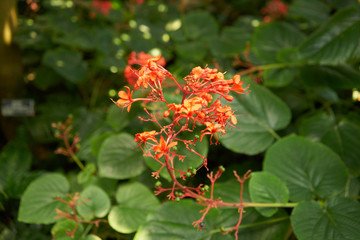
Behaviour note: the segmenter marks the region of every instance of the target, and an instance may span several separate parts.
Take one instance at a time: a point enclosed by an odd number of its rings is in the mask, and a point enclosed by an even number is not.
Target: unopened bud
[[[164,111],[163,113],[163,117],[167,118],[170,114],[170,112],[168,111]]]

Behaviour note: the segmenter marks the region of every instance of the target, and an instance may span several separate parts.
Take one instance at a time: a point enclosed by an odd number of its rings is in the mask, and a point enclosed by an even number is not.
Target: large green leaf
[[[66,207],[65,203],[59,201],[54,198],[58,197],[63,198],[69,190],[70,186],[68,181],[63,175],[55,173],[51,173],[43,176],[37,179],[30,184],[25,191],[21,199],[18,220],[23,222],[32,223],[38,223],[47,224],[55,222],[56,210],[58,208],[60,209]]]
[[[325,144],[332,148],[336,152],[337,152],[342,159],[348,167],[350,173],[356,176],[360,176],[360,138],[359,140],[360,132],[360,127],[356,124],[347,120],[342,120],[337,124],[333,125],[329,130],[324,136],[321,141]]]
[[[218,29],[218,25],[214,17],[207,12],[198,12],[190,11],[189,13],[185,15],[182,22],[183,22],[183,26],[184,32],[188,39],[198,39],[202,38],[205,39],[209,37],[217,35]]]
[[[109,223],[112,228],[119,232],[126,233],[130,233],[136,231],[145,221],[148,214],[156,208],[159,204],[158,200],[150,190],[142,184],[137,182],[122,184],[118,189],[116,193],[116,200],[120,205],[112,207],[108,217]]]
[[[105,140],[102,145],[99,154],[98,158],[99,172],[100,176],[109,178],[120,179],[125,179],[139,175],[144,169],[143,159],[142,155],[142,151],[138,148],[134,140],[134,137],[126,133],[122,133],[110,137]]]
[[[328,146],[339,155],[344,162],[348,168],[350,173],[355,176],[360,176],[360,140],[358,137],[360,134],[360,127],[356,124],[350,121],[345,119],[340,121],[341,122],[336,123],[334,117],[324,112],[319,112],[313,116],[305,119],[301,122],[300,129],[300,134],[314,141],[320,141]]]
[[[63,48],[56,49],[52,49],[47,51],[44,55],[42,60],[43,64],[51,68],[56,72],[67,80],[72,83],[79,83],[85,80],[85,76],[87,71],[87,63],[82,60],[82,55],[78,52],[70,50]]]
[[[101,218],[105,216],[108,212],[110,209],[111,204],[110,199],[103,189],[99,187],[95,186],[90,186],[86,188],[80,193],[81,199],[82,201],[86,201],[86,202],[82,204],[77,206],[77,210],[81,216],[85,218],[90,220],[96,217]]]
[[[289,191],[286,186],[285,183],[276,176],[268,172],[255,172],[251,174],[251,178],[249,184],[249,190],[252,202],[263,203],[287,203],[289,199]],[[277,212],[278,208],[259,208],[261,207],[255,209],[264,216],[269,217],[273,215]]]
[[[2,150],[0,157],[0,191],[5,192],[7,196],[11,198],[19,196],[25,188],[27,184],[22,181],[30,169],[32,157],[31,153],[27,147],[23,142],[14,140],[8,143]]]
[[[324,206],[314,201],[301,202],[293,211],[291,216],[291,220],[294,231],[299,240],[316,240],[320,239],[333,240],[349,240],[360,239],[360,224],[359,220],[360,216],[360,207],[359,203],[342,197],[333,197],[326,201]]]
[[[360,88],[360,72],[352,67],[348,65],[332,66],[318,66],[305,66],[300,69],[300,78],[307,86],[314,87],[330,87],[336,89],[347,89]]]
[[[305,35],[293,26],[284,22],[273,22],[275,23],[265,24],[261,26],[256,29],[253,35],[252,42],[252,49],[256,55],[258,57],[262,60],[267,63],[273,63],[278,61],[277,57],[277,53],[281,50],[287,48],[296,47],[304,39]]]
[[[146,222],[138,231],[135,236],[134,240],[166,240],[171,239],[176,240],[193,239],[191,240],[209,239],[210,237],[209,230],[212,229],[214,218],[211,211],[205,219],[206,223],[205,229],[199,231],[191,225],[202,216],[199,212],[203,207],[190,200],[182,200],[179,202],[167,202],[159,206],[154,213],[148,217]]]
[[[330,16],[329,17],[330,10],[329,6],[322,1],[320,0],[314,0],[310,1],[304,0],[294,0],[290,6],[288,15],[291,16],[303,18],[307,20],[307,21],[311,23],[320,24],[326,21]]]
[[[227,130],[227,134],[220,138],[222,144],[227,148],[235,152],[253,155],[261,152],[267,149],[271,145],[275,138],[274,131],[285,128],[289,124],[291,117],[291,112],[287,105],[279,98],[266,88],[256,84],[251,84],[250,87],[251,92],[245,95],[234,94],[234,100],[231,102],[224,102],[224,104],[231,106],[237,116],[238,122],[235,128]]]
[[[309,200],[315,197],[324,198],[328,197],[343,191],[348,177],[347,169],[337,154],[327,147],[320,143],[315,143],[303,137],[293,135],[282,139],[269,148],[265,155],[264,166],[264,170],[272,173],[276,175],[286,183],[290,193],[290,200],[294,201]]]
[[[359,29],[360,25],[360,13],[358,9],[353,7],[340,10],[326,23],[302,43],[298,51],[303,59],[312,62],[325,64],[328,63],[336,64],[344,62],[352,56],[357,48],[359,43],[360,33]]]

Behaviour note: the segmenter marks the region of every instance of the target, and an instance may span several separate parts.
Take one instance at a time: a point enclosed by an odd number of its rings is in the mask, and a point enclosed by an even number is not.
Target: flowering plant
[[[163,188],[160,182],[156,184],[157,191],[154,193],[157,195],[163,192],[169,192],[167,197],[174,201],[184,198],[192,198],[198,200],[200,204],[206,206],[200,219],[194,222],[194,226],[200,229],[204,227],[203,220],[210,209],[225,206],[238,206],[239,220],[232,230],[236,230],[236,240],[239,223],[241,222],[244,205],[242,198],[243,182],[250,177],[250,170],[241,179],[234,170],[234,174],[241,185],[240,203],[226,203],[219,199],[213,199],[213,192],[215,182],[225,170],[221,165],[215,174],[212,172],[207,175],[211,183],[209,198],[205,197],[205,190],[210,189],[202,184],[196,187],[185,186],[178,180],[175,173],[179,174],[180,178],[184,180],[195,174],[198,169],[179,170],[174,165],[174,161],[183,161],[186,156],[177,154],[177,145],[182,142],[187,150],[201,157],[203,161],[201,167],[207,168],[207,158],[196,152],[193,147],[198,141],[202,141],[205,135],[210,135],[210,143],[218,144],[219,135],[226,134],[227,127],[235,127],[237,120],[235,113],[229,105],[224,105],[221,100],[232,101],[234,97],[229,93],[245,94],[249,93],[248,87],[243,87],[244,82],[240,80],[240,76],[236,75],[230,80],[225,79],[224,74],[215,69],[197,67],[193,68],[190,74],[184,78],[185,83],[183,86],[158,62],[162,57],[151,58],[137,71],[138,79],[134,85],[134,89],[148,89],[147,96],[140,98],[133,98],[133,91],[126,86],[126,91],[122,90],[118,92],[119,99],[113,102],[130,112],[132,104],[137,101],[154,102],[163,102],[166,106],[162,117],[171,119],[170,123],[166,125],[161,124],[157,117],[144,108],[149,118],[140,117],[141,121],[154,121],[160,130],[144,131],[135,135],[135,141],[144,153],[144,156],[149,157],[160,164],[160,168],[151,175],[156,178],[160,178],[160,171],[165,167],[173,182],[173,186],[169,188]],[[163,82],[168,78],[173,82],[183,95],[180,103],[169,103],[164,96]],[[200,136],[195,135],[193,139],[185,140],[178,136],[183,132],[193,132],[197,126],[204,126]]]

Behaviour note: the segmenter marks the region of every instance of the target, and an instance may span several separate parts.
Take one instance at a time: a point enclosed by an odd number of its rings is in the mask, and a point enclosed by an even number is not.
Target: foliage
[[[19,28],[14,40],[21,50],[28,98],[36,101],[36,117],[22,119],[15,138],[2,148],[0,156],[0,239],[47,239],[51,233],[54,239],[230,239],[360,239],[359,227],[360,153],[359,69],[360,55],[359,41],[360,11],[357,1],[316,0],[270,1],[131,1],[114,0],[110,1],[46,0],[34,1],[29,5],[19,1]],[[194,118],[176,118],[177,106],[196,94],[185,93],[183,86],[197,78],[186,78],[197,65],[204,69],[217,69],[216,73],[225,72],[222,79],[249,87],[247,94],[221,94],[221,106],[229,106],[227,125],[217,131],[210,124]],[[164,58],[156,64],[156,74],[165,74],[161,90],[149,97],[131,73],[140,76],[150,69],[153,73],[155,60],[146,59],[160,55]],[[171,124],[179,130],[179,135],[162,144],[161,137],[171,128],[159,128]],[[164,159],[173,155],[175,173],[168,172]],[[235,203],[230,207],[209,207],[207,198],[218,203]],[[222,92],[209,91],[214,98]],[[214,107],[206,116],[210,116],[216,112]],[[192,110],[199,110],[198,101]],[[163,192],[170,192],[170,201]],[[196,191],[196,196],[185,189]],[[177,183],[187,187],[179,189]],[[209,100],[209,108],[215,104]]]

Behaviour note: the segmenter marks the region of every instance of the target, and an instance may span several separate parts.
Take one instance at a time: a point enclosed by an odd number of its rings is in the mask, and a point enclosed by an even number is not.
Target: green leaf
[[[130,120],[129,117],[129,113],[118,107],[117,105],[113,104],[112,104],[109,109],[107,115],[107,122],[114,130],[119,131],[129,124]]]
[[[347,120],[342,120],[337,124],[333,125],[329,130],[323,137],[321,141],[335,151],[342,159],[348,168],[350,173],[355,176],[360,176],[360,140],[358,136],[360,136],[360,127],[356,124]]]
[[[18,220],[23,222],[30,223],[36,223],[47,224],[55,222],[56,210],[58,208],[60,209],[66,206],[65,203],[59,201],[54,198],[58,197],[63,198],[69,190],[70,186],[68,181],[63,175],[55,173],[51,173],[43,176],[37,179],[30,184],[25,191],[21,199]]]
[[[84,81],[87,70],[87,63],[82,60],[82,55],[78,52],[70,50],[63,48],[48,50],[44,55],[42,60],[44,65],[51,68],[60,75],[70,82],[75,84]]]
[[[319,112],[313,116],[305,119],[301,122],[300,129],[300,134],[314,141],[320,141],[328,146],[339,155],[348,168],[350,173],[355,176],[360,176],[360,141],[357,136],[359,136],[360,132],[360,127],[356,124],[346,119],[342,120],[338,123],[336,123],[334,117],[324,112]]]
[[[298,72],[296,68],[292,68],[288,67],[288,68],[268,69],[263,72],[263,77],[264,83],[266,86],[273,87],[281,87],[286,86],[291,83],[294,79]]]
[[[330,64],[338,64],[347,61],[354,53],[359,44],[360,32],[358,30],[360,26],[360,14],[358,9],[352,7],[350,8],[342,9],[332,16],[332,18],[302,43],[299,49],[299,53],[302,59],[306,60],[313,63]]]
[[[108,219],[110,226],[119,232],[125,233],[129,233],[134,232],[144,223],[148,214],[156,208],[159,204],[159,202],[152,192],[148,188],[142,184],[137,182],[122,184],[118,189],[116,193],[116,200],[120,205],[112,207]]]
[[[238,122],[235,126],[239,128],[228,129],[227,134],[221,137],[220,138],[221,143],[227,148],[235,152],[251,155],[257,154],[267,149],[272,143],[277,136],[274,131],[285,128],[289,124],[291,117],[291,112],[287,105],[279,98],[266,88],[256,84],[251,84],[250,87],[251,92],[245,95],[234,94],[234,100],[231,102],[224,102],[224,104],[229,105],[236,113]]]
[[[198,11],[198,12],[191,11],[185,15],[182,22],[183,22],[183,26],[184,32],[187,38],[190,39],[199,39],[203,38],[204,39],[217,35],[218,31],[218,24],[214,17],[207,12],[202,12]]]
[[[328,5],[327,5],[323,2],[319,0],[308,1],[306,0],[294,0],[290,6],[288,16],[301,17],[305,19],[309,22],[312,23],[321,24],[327,20],[330,16],[329,17],[330,9]]]
[[[143,159],[142,155],[142,151],[138,148],[134,140],[134,137],[126,133],[122,133],[110,137],[105,140],[101,147],[98,158],[99,171],[99,175],[103,177],[111,178],[116,179],[125,179],[139,175],[144,169]]]
[[[295,47],[304,39],[305,35],[293,26],[284,22],[275,22],[273,23],[265,24],[257,28],[256,29],[253,35],[252,42],[252,49],[256,56],[262,60],[267,63],[273,63],[278,61],[277,57],[277,53],[281,50],[288,48]]]
[[[342,197],[333,197],[326,201],[324,206],[314,201],[308,201],[299,203],[292,212],[291,220],[294,231],[299,240],[316,240],[320,239],[335,240],[347,240],[360,239],[360,224],[359,220],[360,216],[360,207],[359,203]]]
[[[33,81],[34,85],[40,89],[43,90],[47,90],[48,88],[53,86],[61,82],[62,78],[61,76],[52,69],[48,67],[42,65],[36,70],[35,74],[35,78]]]
[[[89,186],[83,190],[80,194],[81,197],[81,201],[85,201],[89,199],[88,201],[82,204],[77,206],[77,210],[79,214],[85,218],[90,220],[96,217],[99,218],[106,216],[106,215],[110,209],[111,204],[110,199],[106,193],[105,194],[104,190],[99,187],[95,186]]]
[[[175,240],[188,239],[196,240],[207,239],[211,236],[206,237],[204,236],[210,235],[209,231],[212,227],[211,220],[215,220],[213,219],[209,220],[211,211],[205,219],[206,223],[205,229],[199,231],[192,226],[192,222],[197,220],[202,216],[199,212],[203,207],[198,205],[192,201],[188,200],[182,200],[179,202],[167,202],[161,205],[156,210],[153,214],[149,216],[145,224],[140,227],[133,240],[166,240],[171,239]]]
[[[271,173],[267,172],[253,172],[251,176],[249,184],[249,191],[252,202],[261,203],[287,203],[289,199],[289,191],[287,188],[285,183],[276,176]],[[273,215],[277,212],[278,208],[261,208],[259,207],[255,209],[264,216],[269,217]]]
[[[242,53],[246,48],[246,43],[250,41],[251,35],[247,29],[237,27],[228,26],[224,28],[220,37],[217,36],[209,39],[210,48],[212,52],[215,56],[228,57],[232,57],[236,54]]]
[[[329,130],[335,124],[335,120],[333,116],[329,115],[325,112],[321,111],[310,117],[305,118],[301,123],[299,130],[300,135],[301,135],[313,141],[320,141]]]
[[[320,143],[315,143],[302,137],[291,135],[280,140],[268,149],[265,156],[264,165],[264,170],[273,173],[285,182],[290,192],[290,201],[296,201],[309,200],[314,197],[325,198],[339,193],[343,191],[348,177],[347,169],[337,154],[327,147]]]
[[[59,240],[74,240],[81,239],[82,233],[84,229],[83,228],[82,224],[79,224],[74,235],[74,238],[68,235],[68,232],[72,232],[75,228],[76,223],[74,222],[76,221],[67,220],[63,220],[59,222],[58,222],[51,228],[51,232],[54,237],[54,239]]]
[[[300,69],[300,78],[307,86],[314,87],[330,87],[334,89],[347,89],[360,88],[360,72],[352,67],[348,65],[341,65],[339,66],[305,66]]]
[[[10,142],[2,149],[0,157],[0,191],[5,192],[7,196],[11,198],[15,197],[19,197],[22,193],[21,191],[13,191],[17,189],[22,191],[25,187],[23,181],[22,181],[30,169],[32,158],[31,153],[27,147],[23,142],[14,140]]]
[[[89,236],[88,234],[84,240],[101,240],[101,238],[95,235],[91,234]]]
[[[182,57],[182,58],[189,59],[202,60],[205,56],[207,52],[207,47],[205,42],[201,41],[193,41],[189,42],[183,42],[176,44],[175,49],[178,55]]]
[[[78,173],[77,178],[77,180],[79,184],[83,184],[89,182],[94,175],[95,175],[96,171],[96,165],[93,163],[88,163],[82,171]]]
[[[203,158],[192,152],[188,150],[182,142],[178,141],[176,154],[186,157],[181,161],[177,159],[179,158],[175,158],[174,163],[174,168],[183,171],[187,171],[189,167],[198,168],[203,162]],[[199,141],[193,146],[190,145],[189,147],[204,157],[207,157],[208,152],[209,148],[209,141],[205,138],[201,142]],[[152,158],[148,157],[145,157],[145,164],[149,167],[154,171],[158,171],[162,165]],[[187,133],[182,133],[177,136],[181,139],[185,139],[187,140],[194,139],[194,134],[200,135],[200,130],[194,130],[196,131],[189,134]],[[164,167],[160,172],[160,176],[170,181],[172,180],[166,168]],[[181,175],[177,172],[174,173],[177,178]]]

